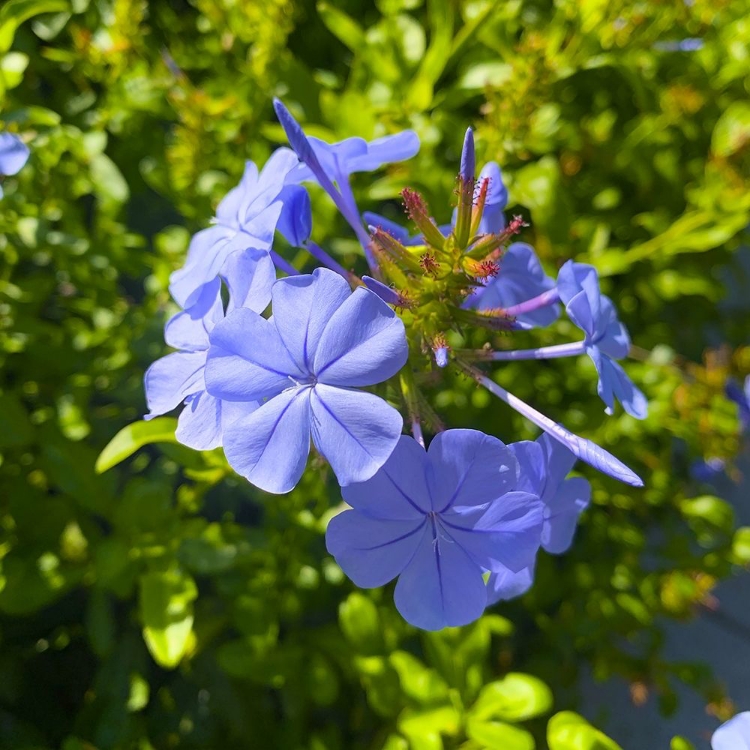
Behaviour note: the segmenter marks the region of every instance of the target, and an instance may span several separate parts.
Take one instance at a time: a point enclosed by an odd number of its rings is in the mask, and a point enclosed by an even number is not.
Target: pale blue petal
[[[5,132],[0,134],[0,174],[9,176],[18,173],[28,160],[30,153],[28,148],[19,137],[14,134]]]
[[[400,574],[412,558],[426,527],[425,517],[409,520],[393,520],[375,519],[352,510],[340,513],[331,520],[326,531],[326,546],[346,575],[359,587],[370,588],[384,585]]]
[[[517,572],[504,568],[492,573],[487,581],[488,597],[488,606],[498,602],[513,599],[527,592],[533,584],[534,576],[534,565]]]
[[[145,389],[147,402],[150,412],[147,418],[167,413],[178,406],[190,395],[204,389],[204,372],[206,352],[175,352],[155,361],[145,373]]]
[[[254,248],[233,252],[226,260],[223,267],[222,274],[230,293],[228,308],[228,312],[236,308],[246,308],[262,314],[270,302],[272,288],[276,280],[275,267],[268,251]]]
[[[312,229],[312,219],[310,198],[307,192],[303,187],[295,185],[288,185],[282,189],[278,199],[284,204],[279,218],[277,229],[290,244],[295,247],[301,247],[309,239]]]
[[[276,327],[290,355],[302,372],[312,372],[315,354],[324,330],[336,312],[352,294],[349,285],[340,275],[328,269],[318,268],[310,275],[291,276],[278,281],[272,292],[274,320]]]
[[[217,224],[195,234],[191,240],[186,261],[183,267],[172,273],[170,277],[170,292],[175,300],[184,308],[189,307],[197,302],[202,285],[213,281],[218,275],[224,260],[223,248],[235,237],[237,231],[225,225]]]
[[[581,477],[574,477],[563,482],[552,496],[545,500],[545,516],[542,534],[542,547],[548,552],[555,554],[560,554],[566,551],[571,545],[580,514],[584,511],[590,502],[591,490],[590,483]]]
[[[517,571],[532,565],[540,545],[544,518],[544,507],[538,496],[525,492],[510,492],[482,506],[464,507],[453,509],[441,515],[440,521],[446,528],[449,535],[485,570],[495,570],[499,565]]]
[[[246,230],[255,236],[256,232],[249,230],[250,226],[255,224],[258,217],[266,212],[273,203],[277,202],[288,175],[300,163],[297,156],[290,148],[282,147],[275,150],[268,159],[259,176],[253,195],[243,208],[240,217],[240,224]],[[273,219],[273,227],[275,228],[278,216]],[[273,228],[271,234],[270,240],[273,234]]]
[[[303,474],[309,453],[310,433],[310,419],[309,388],[293,388],[276,396],[249,415],[236,420],[224,430],[224,450],[228,461],[234,470],[256,486],[270,493],[283,494],[294,488]]]
[[[714,733],[712,739],[712,750],[750,750],[750,711],[746,711],[738,714],[718,728]]]
[[[241,181],[235,188],[231,189],[218,205],[216,211],[216,217],[221,224],[238,229],[245,212],[247,206],[254,196],[258,180],[258,168],[252,161],[246,161],[245,168]]]
[[[330,464],[341,486],[369,479],[380,469],[396,447],[403,425],[403,420],[398,411],[373,394],[318,384],[312,390],[312,437],[317,448]]]
[[[403,322],[376,294],[361,286],[335,312],[326,326],[319,341],[314,359],[314,371],[319,381],[330,385],[351,386],[366,386],[381,382],[395,375],[404,365],[408,357],[408,349]]]
[[[211,344],[206,365],[206,386],[209,393],[222,399],[232,401],[255,401],[272,396],[293,385],[304,377],[289,355],[272,321],[266,320],[251,310],[242,308],[233,311],[212,330],[210,338]]]
[[[566,311],[569,317],[575,325],[579,327],[585,334],[587,343],[594,345],[596,340],[596,333],[597,319],[591,305],[591,300],[583,290],[572,298],[566,305]]]
[[[344,160],[339,158],[340,162],[344,161],[344,168],[347,174],[356,172],[376,170],[385,164],[399,162],[413,157],[418,153],[420,146],[419,138],[415,131],[407,130],[396,134],[378,138],[368,143],[365,154],[349,156]]]
[[[402,435],[389,458],[377,473],[367,481],[348,485],[342,489],[342,494],[347,503],[361,513],[373,518],[396,520],[412,520],[421,518],[432,510],[425,474],[428,464],[427,453],[412,437]]]
[[[222,402],[210,395],[203,390],[187,398],[185,405],[178,419],[178,424],[175,436],[180,443],[196,450],[210,450],[220,446],[222,441]]]
[[[531,246],[525,243],[512,243],[500,260],[499,272],[473,299],[473,305],[482,310],[510,307],[533,298],[554,287],[554,281],[546,275],[539,260]],[[560,307],[554,304],[518,316],[516,321],[528,327],[543,327],[549,325],[559,317]]]
[[[598,394],[607,407],[607,414],[613,413],[615,399],[619,400],[627,413],[638,419],[646,419],[648,411],[648,403],[643,393],[634,385],[621,366],[606,355],[600,352],[597,347],[587,347],[587,353],[591,358],[595,365],[599,375]]]
[[[544,502],[548,502],[572,469],[576,461],[575,455],[561,443],[544,432],[535,442],[539,445],[544,457],[543,461],[545,480],[541,486],[543,490],[540,494]]]
[[[428,480],[435,511],[442,512],[454,505],[461,506],[480,505],[499,497],[517,486],[517,462],[511,451],[498,439],[475,430],[463,429],[453,429],[439,433],[433,438],[428,451],[430,469]]]
[[[517,489],[528,492],[541,497],[544,490],[546,478],[546,467],[542,448],[537,442],[527,441],[521,441],[507,445],[516,459],[519,467]]]
[[[600,312],[601,317],[597,327],[597,338],[596,345],[603,352],[614,359],[622,359],[628,355],[630,348],[630,339],[626,328],[619,320],[613,303],[608,297],[601,295]]]
[[[220,292],[221,282],[217,277],[214,282],[205,286],[196,304],[187,310],[178,313],[169,320],[165,327],[165,341],[171,347],[185,351],[206,351],[209,346],[209,333],[217,323],[223,319],[224,315]]]
[[[595,268],[591,265],[578,263],[569,259],[558,271],[557,286],[561,301],[567,305],[573,297],[582,291],[586,291],[588,295],[600,295],[599,288],[598,275]]]
[[[486,197],[484,210],[478,231],[479,234],[496,234],[502,231],[506,226],[503,212],[508,202],[508,192],[503,180],[500,167],[494,162],[488,162],[482,169],[478,179],[479,183],[487,177],[490,181]]]
[[[422,536],[414,556],[399,577],[394,596],[397,609],[408,623],[425,630],[434,631],[442,628],[466,625],[480,617],[486,607],[487,593],[481,569],[466,553],[459,544],[439,537],[435,538],[426,531]]]

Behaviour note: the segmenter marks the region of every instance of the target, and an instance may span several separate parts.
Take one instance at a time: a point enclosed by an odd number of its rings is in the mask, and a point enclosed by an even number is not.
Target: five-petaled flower
[[[557,288],[561,299],[571,320],[585,333],[584,347],[586,352],[595,364],[599,377],[597,392],[606,405],[606,412],[612,415],[615,398],[621,402],[626,412],[640,420],[647,416],[647,401],[642,392],[635,386],[619,364],[613,360],[626,357],[630,348],[630,340],[625,326],[619,321],[612,301],[600,292],[597,270],[592,266],[568,261],[561,268],[558,275]]]
[[[179,442],[197,450],[208,450],[221,446],[223,430],[231,420],[257,407],[257,403],[239,404],[223,402],[206,392],[204,373],[209,346],[209,336],[215,325],[225,317],[221,296],[221,282],[218,277],[203,287],[201,295],[192,307],[173,316],[165,325],[165,340],[168,345],[178,350],[154,362],[145,373],[145,386],[147,401],[150,411],[146,419],[167,413],[184,402],[185,407],[179,417],[176,437]],[[269,305],[275,274],[273,264],[267,253],[253,249],[234,252],[225,263],[232,284],[229,288],[229,310],[242,306],[260,313]]]
[[[355,389],[380,383],[395,375],[406,362],[408,351],[403,323],[377,295],[362,286],[352,293],[346,280],[328,269],[318,269],[311,275],[292,276],[275,282],[272,294],[273,318],[266,319],[249,309],[235,309],[212,330],[206,373],[207,392],[225,401],[262,401],[259,409],[228,426],[224,432],[224,451],[231,466],[252,483],[269,492],[284,493],[295,487],[305,468],[311,437],[318,450],[330,463],[341,485],[367,480],[381,467],[396,445],[403,425],[401,414],[380,397]]]
[[[228,284],[232,285],[232,270],[226,266],[227,259],[237,251],[251,248],[266,251],[270,248],[276,228],[287,231],[289,241],[296,245],[301,241],[299,235],[308,233],[311,222],[309,200],[305,190],[298,186],[284,186],[286,175],[300,162],[290,149],[280,148],[273,153],[260,173],[253,162],[248,161],[240,184],[231,190],[217,206],[216,223],[194,235],[189,247],[187,259],[183,267],[173,273],[170,279],[170,291],[175,300],[184,308],[192,306],[200,296],[204,286],[213,282],[218,276],[222,276]]]
[[[474,430],[456,429],[437,434],[426,451],[413,439],[404,435],[380,471],[368,481],[343,488],[344,499],[353,507],[332,518],[326,533],[327,548],[350,579],[361,588],[379,587],[398,577],[395,593],[396,608],[408,622],[427,631],[466,624],[480,617],[488,602],[484,572],[498,570],[522,571],[531,567],[540,545],[544,520],[543,505],[538,496],[524,490],[519,465],[512,451],[499,440]]]
[[[551,554],[562,554],[571,546],[579,516],[590,503],[591,488],[588,481],[580,477],[566,478],[577,458],[563,445],[546,434],[542,434],[536,441],[522,441],[508,445],[519,463],[520,473],[519,488],[540,497],[544,505],[544,519],[540,546]],[[509,570],[493,572],[488,581],[489,603],[518,596],[528,590],[533,582],[533,567],[517,572]]]

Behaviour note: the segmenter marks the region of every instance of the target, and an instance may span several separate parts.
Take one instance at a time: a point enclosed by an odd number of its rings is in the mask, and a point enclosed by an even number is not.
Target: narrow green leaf
[[[96,461],[95,468],[96,473],[102,473],[115,466],[133,454],[137,450],[146,445],[159,442],[176,443],[175,432],[177,424],[176,419],[169,417],[159,417],[150,421],[142,421],[131,424],[120,430],[102,451]]]
[[[319,2],[317,6],[318,13],[321,19],[328,29],[345,45],[355,53],[362,48],[364,44],[364,33],[361,27],[348,15],[334,6],[326,2]]]
[[[66,0],[7,0],[0,9],[0,53],[8,51],[12,44],[17,28],[26,20],[36,15],[67,10],[69,6]]]

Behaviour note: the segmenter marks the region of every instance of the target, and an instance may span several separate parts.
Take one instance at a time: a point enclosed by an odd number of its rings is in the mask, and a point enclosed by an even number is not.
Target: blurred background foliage
[[[23,135],[33,155],[19,175],[4,180],[0,206],[0,745],[4,748],[279,748],[295,750],[480,750],[614,750],[617,745],[575,713],[578,671],[626,678],[637,701],[655,692],[665,713],[674,712],[676,680],[698,689],[719,718],[732,712],[731,701],[704,663],[668,663],[662,655],[664,618],[689,618],[710,603],[715,582],[750,563],[750,528],[736,529],[731,506],[689,477],[688,466],[697,457],[732,458],[742,447],[736,408],[723,394],[725,377],[750,374],[748,326],[750,267],[739,250],[750,218],[750,6],[746,0],[468,0],[265,0],[7,0],[0,9],[0,127]],[[168,274],[182,262],[191,233],[206,225],[219,198],[237,181],[248,157],[262,163],[283,138],[269,104],[280,95],[313,134],[333,141],[353,134],[369,138],[412,126],[424,144],[416,159],[356,178],[359,207],[403,219],[398,193],[407,184],[426,193],[438,221],[447,221],[463,129],[477,127],[479,159],[499,161],[510,185],[511,209],[531,223],[521,238],[532,243],[550,272],[570,257],[596,264],[636,343],[629,371],[652,401],[648,420],[604,416],[589,362],[510,363],[495,373],[498,381],[570,427],[604,444],[647,479],[639,492],[587,471],[595,492],[572,549],[563,559],[540,555],[536,585],[523,599],[500,605],[472,626],[428,635],[406,627],[393,608],[390,589],[356,592],[324,550],[323,530],[340,499],[336,483],[319,460],[289,496],[267,497],[233,475],[219,453],[196,454],[174,443],[171,418],[156,420],[148,436],[128,431],[94,464],[111,437],[143,414],[142,372],[163,352],[162,325],[174,309],[167,292]],[[447,425],[482,428],[508,441],[535,436],[530,425],[460,376],[447,376],[433,388],[434,406]],[[322,193],[314,193],[315,237],[351,268],[361,262],[356,244]],[[570,323],[562,322],[532,338],[543,344],[576,337]],[[290,255],[300,269],[312,267],[307,257]]]

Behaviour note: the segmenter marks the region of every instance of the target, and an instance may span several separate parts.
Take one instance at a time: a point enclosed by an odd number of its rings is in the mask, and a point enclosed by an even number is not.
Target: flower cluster
[[[292,148],[278,148],[261,171],[249,161],[241,182],[219,204],[213,225],[193,236],[185,265],[171,276],[170,291],[182,310],[166,324],[165,340],[176,351],[153,363],[144,377],[150,418],[185,404],[178,421],[177,440],[200,451],[222,446],[230,466],[256,486],[273,494],[291,491],[303,476],[311,443],[330,465],[351,508],[332,518],[327,533],[327,547],[347,575],[360,587],[380,586],[398,577],[394,601],[407,621],[426,629],[465,624],[480,616],[486,605],[521,594],[531,586],[539,547],[557,555],[570,547],[579,516],[590,500],[588,481],[567,477],[577,458],[630,485],[643,486],[638,476],[604,449],[564,428],[499,386],[477,366],[487,362],[589,355],[598,373],[598,394],[611,414],[616,400],[637,419],[646,416],[646,401],[616,360],[626,357],[630,341],[611,300],[601,293],[595,268],[569,261],[550,279],[529,244],[512,241],[525,225],[520,217],[504,218],[508,197],[499,166],[489,162],[475,179],[474,137],[470,128],[466,133],[456,191],[458,197],[451,224],[438,227],[421,195],[407,188],[402,197],[417,234],[372,213],[359,214],[349,175],[415,156],[420,144],[411,130],[369,142],[353,137],[332,145],[307,136],[281,102],[274,105]],[[443,430],[423,391],[427,380],[446,366],[459,369],[542,429],[538,441],[509,444],[471,429]],[[312,240],[311,203],[304,182],[315,182],[330,196],[360,242],[370,273],[360,276],[342,266]],[[582,333],[583,340],[534,349],[451,350],[450,336],[475,326],[496,333],[550,326],[563,310]],[[293,247],[304,248],[322,267],[303,275],[277,252],[276,231]],[[422,425],[435,433],[426,451]],[[405,415],[413,436],[402,435]]]

